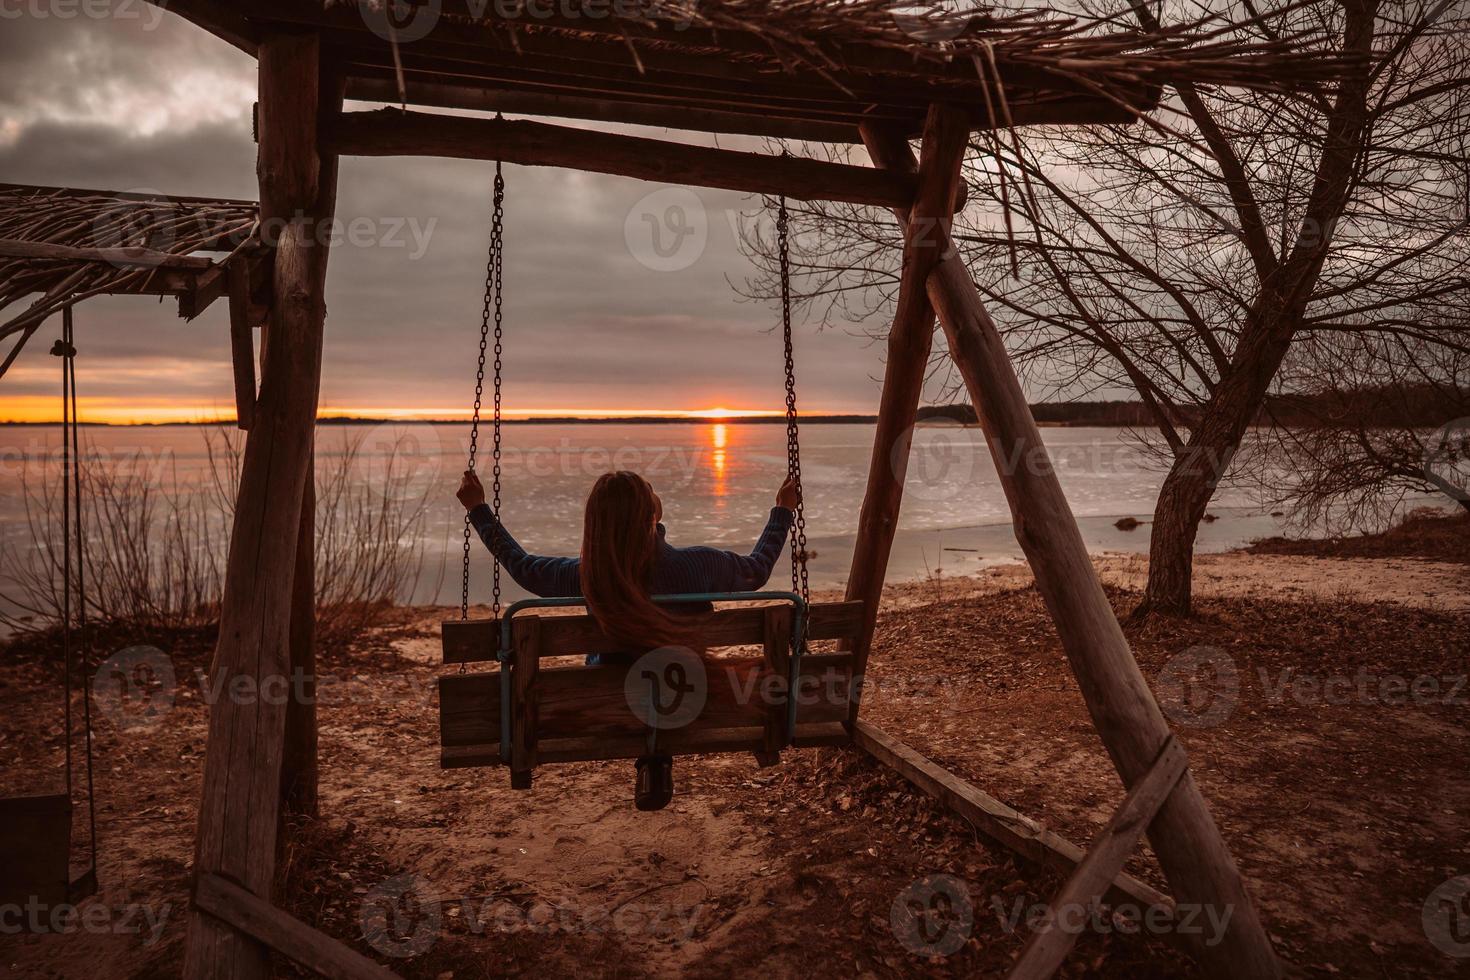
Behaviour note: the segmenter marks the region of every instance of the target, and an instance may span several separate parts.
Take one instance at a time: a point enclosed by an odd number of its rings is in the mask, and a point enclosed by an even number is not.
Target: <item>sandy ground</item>
[[[781,765],[762,771],[746,756],[680,760],[675,804],[652,816],[632,810],[629,765],[543,767],[532,793],[513,793],[500,770],[442,771],[437,764],[433,679],[437,674],[436,610],[418,610],[321,668],[336,681],[321,707],[322,819],[297,827],[283,859],[282,905],[405,975],[436,980],[502,975],[687,976],[1002,976],[1028,934],[1009,919],[1045,901],[1058,879],[1018,862],[857,753],[837,750],[790,751]],[[1200,620],[1129,629],[1144,674],[1156,683],[1179,653],[1206,643],[1226,649],[1242,679],[1236,710],[1216,725],[1175,724],[1282,953],[1300,976],[1444,976],[1470,971],[1470,959],[1450,959],[1427,942],[1420,908],[1435,885],[1470,870],[1469,713],[1463,704],[1338,704],[1282,696],[1260,682],[1288,664],[1310,675],[1464,676],[1470,652],[1465,567],[1390,559],[1350,561],[1235,554],[1200,558]],[[999,566],[974,577],[897,585],[887,591],[867,717],[1007,802],[1083,844],[1107,818],[1123,791],[1099,747],[1025,567]],[[142,727],[103,714],[98,737],[105,923],[68,934],[0,935],[0,977],[172,977],[182,946],[206,708],[191,676],[209,646],[203,641],[168,651],[181,683],[170,708]],[[45,667],[21,657],[7,663],[0,689],[0,753],[9,789],[45,774],[34,765],[60,745],[30,735],[55,721],[35,707]],[[1194,972],[1165,937],[1088,930],[1068,964],[1066,976],[1184,977]],[[1098,562],[1107,583],[1132,585],[1144,569],[1137,559],[1107,556]],[[1140,854],[1130,870],[1165,886],[1149,855]],[[1137,599],[1118,593],[1121,612]]]
[[[1470,566],[1405,558],[1351,559],[1265,555],[1232,552],[1196,556],[1194,590],[1196,595],[1233,597],[1274,596],[1283,598],[1359,602],[1378,602],[1445,611],[1470,610]],[[1147,558],[1136,555],[1105,555],[1096,564],[1105,583],[1141,591],[1147,579]]]
[[[1263,597],[1302,600],[1365,602],[1386,602],[1402,606],[1453,612],[1470,611],[1470,565],[1405,558],[1365,558],[1343,559],[1254,554],[1239,551],[1195,556],[1194,595],[1238,598]],[[937,578],[889,586],[885,591],[885,608],[897,608],[1029,585],[1033,580],[1029,567],[1023,563],[996,565],[970,576]],[[1106,553],[1094,559],[1094,564],[1105,585],[1141,591],[1147,579],[1148,558],[1136,554]]]

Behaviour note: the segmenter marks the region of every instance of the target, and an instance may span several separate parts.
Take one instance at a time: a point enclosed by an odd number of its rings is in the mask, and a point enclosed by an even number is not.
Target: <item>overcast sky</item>
[[[678,188],[572,171],[508,167],[507,172],[507,404],[512,410],[781,409],[780,340],[773,306],[739,300],[728,280],[741,282],[752,270],[738,249],[731,216],[756,207],[757,199],[727,192]],[[257,197],[250,126],[255,60],[175,16],[134,0],[112,0],[109,7],[28,1],[0,8],[0,181],[245,198]],[[407,408],[447,414],[466,409],[471,398],[492,173],[491,164],[419,158],[344,158],[337,215],[360,240],[332,251],[322,408],[363,414]],[[82,394],[93,417],[229,414],[232,402],[225,303],[189,325],[175,318],[172,301],[98,297],[78,311]],[[856,328],[849,332],[804,328],[797,340],[803,410],[869,412],[876,408],[882,352]],[[56,365],[39,336],[0,385],[0,419],[55,415]],[[697,231],[676,241],[664,226],[656,246],[650,221],[679,219]]]

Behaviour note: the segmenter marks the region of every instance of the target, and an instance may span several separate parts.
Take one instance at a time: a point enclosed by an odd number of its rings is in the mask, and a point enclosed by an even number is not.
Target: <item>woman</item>
[[[798,498],[795,482],[788,479],[777,492],[776,504],[754,549],[747,555],[706,547],[677,548],[667,543],[660,498],[641,475],[626,470],[599,477],[587,498],[580,558],[548,557],[528,554],[497,520],[485,501],[484,489],[474,472],[466,470],[457,494],[480,538],[519,586],[540,597],[581,597],[606,634],[629,645],[629,655],[587,659],[590,664],[626,662],[633,654],[663,646],[700,647],[699,634],[687,617],[711,610],[709,603],[686,603],[674,608],[653,604],[651,595],[754,591],[766,585],[792,523]],[[639,758],[636,803],[640,810],[662,809],[672,796],[672,761],[667,755]]]

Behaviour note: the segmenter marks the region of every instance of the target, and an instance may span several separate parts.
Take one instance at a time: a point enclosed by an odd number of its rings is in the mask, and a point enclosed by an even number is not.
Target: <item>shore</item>
[[[501,770],[439,770],[433,688],[442,607],[401,609],[354,648],[320,665],[334,694],[321,702],[322,818],[298,826],[285,857],[280,901],[304,919],[406,976],[435,980],[528,973],[671,976],[729,975],[1002,976],[1028,937],[1024,912],[1046,902],[1059,880],[1010,856],[880,767],[847,750],[789,750],[778,767],[760,771],[748,757],[680,759],[674,805],[655,815],[632,810],[630,766],[579,764],[542,769],[531,793],[511,793]],[[1462,965],[1429,942],[1423,908],[1436,885],[1470,871],[1470,716],[1453,687],[1470,651],[1470,565],[1405,557],[1326,557],[1233,552],[1197,558],[1197,617],[1124,624],[1141,667],[1159,693],[1281,953],[1301,975],[1438,977]],[[889,587],[879,624],[864,717],[1028,815],[1085,847],[1122,797],[1025,566],[1006,564]],[[97,737],[102,896],[116,926],[131,906],[151,911],[157,931],[92,930],[68,935],[0,936],[0,961],[20,975],[105,978],[174,975],[181,953],[207,710],[193,674],[207,660],[208,636],[167,647],[179,683],[168,709],[146,725],[126,727],[103,711]],[[11,650],[0,691],[0,750],[9,782],[51,773],[61,742],[34,738],[55,728],[46,667],[23,650]],[[968,894],[968,925],[956,951],[942,956],[894,932],[891,910],[932,874],[952,875]],[[1099,977],[1189,977],[1195,970],[1164,936],[1092,929],[1082,936],[1071,961]],[[422,949],[368,942],[362,916],[387,883],[412,881],[436,912]],[[1224,714],[1195,715],[1190,702],[1170,701],[1168,680],[1182,653],[1221,650],[1239,683]],[[1120,615],[1136,605],[1145,559],[1103,554],[1096,564]],[[1388,696],[1385,681],[1433,679],[1436,695]],[[1145,850],[1128,869],[1161,889],[1167,885]],[[1347,678],[1346,696],[1327,695],[1332,678]]]

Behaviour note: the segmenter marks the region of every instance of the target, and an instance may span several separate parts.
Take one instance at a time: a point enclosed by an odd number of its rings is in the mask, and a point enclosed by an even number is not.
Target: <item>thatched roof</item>
[[[225,264],[234,256],[254,252],[258,207],[251,201],[182,198],[0,183],[0,318],[7,316],[7,309],[32,296],[34,301],[0,320],[0,338],[22,335],[0,366],[0,375],[39,323],[68,305],[97,294],[118,293],[179,296],[181,316],[194,317],[225,289]]]
[[[1345,62],[1305,37],[1266,38],[1236,25],[1203,21],[1147,32],[1128,22],[1094,21],[1040,10],[956,12],[882,0],[173,0],[167,6],[250,51],[266,32],[288,26],[319,29],[327,55],[348,78],[348,97],[659,124],[682,128],[828,139],[856,139],[856,123],[867,120],[917,130],[929,102],[946,101],[968,107],[977,128],[1005,124],[1118,122],[1155,105],[1161,86],[1184,83],[1276,89],[1316,84],[1340,76]]]

